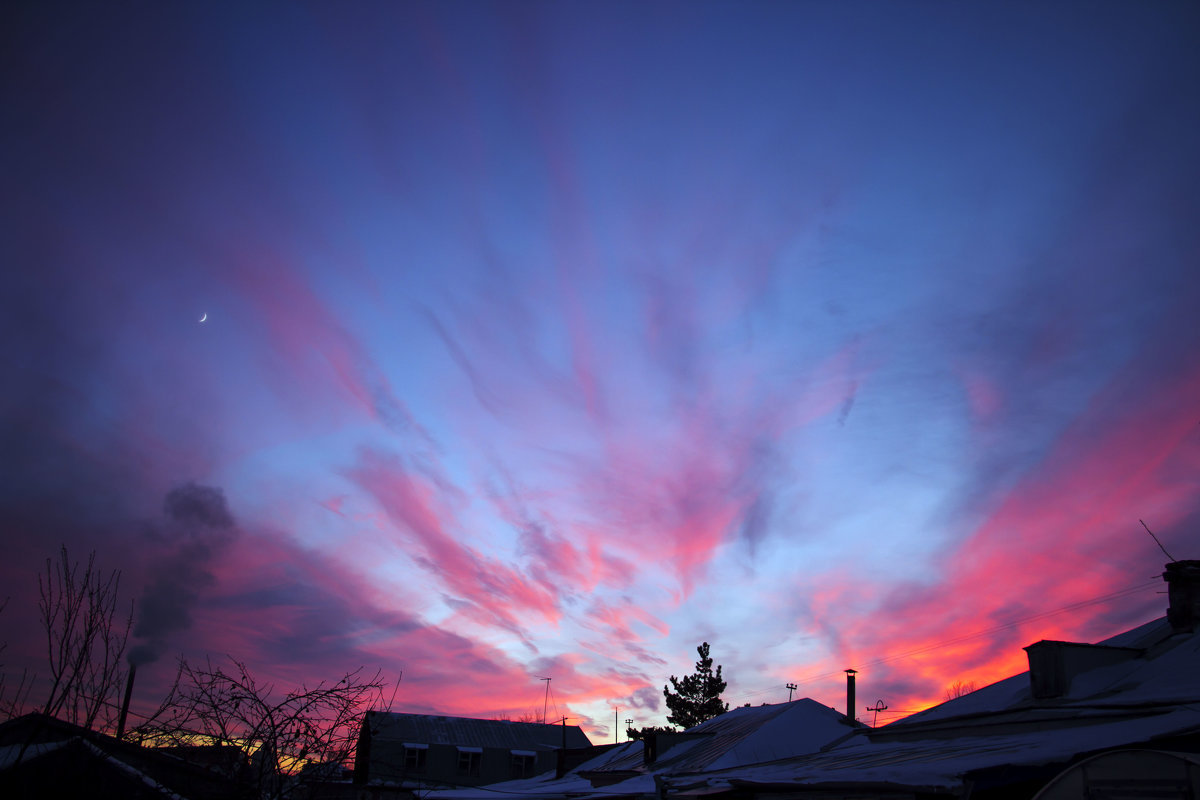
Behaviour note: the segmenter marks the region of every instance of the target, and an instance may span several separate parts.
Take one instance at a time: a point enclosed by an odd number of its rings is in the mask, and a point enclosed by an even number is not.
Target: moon
[[[200,324],[206,321],[207,317],[207,313],[205,312],[199,320]]]

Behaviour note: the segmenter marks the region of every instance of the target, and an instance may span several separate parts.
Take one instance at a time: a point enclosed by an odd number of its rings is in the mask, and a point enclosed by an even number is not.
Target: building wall
[[[406,750],[401,744],[376,740],[371,743],[370,766],[367,780],[371,782],[400,782],[407,781],[467,786],[473,786],[509,780],[513,777],[512,770],[513,751],[505,748],[483,748],[479,755],[479,771],[477,775],[460,772],[460,750],[457,746],[432,744],[426,749],[425,767],[423,771],[409,769],[406,765]],[[556,764],[555,751],[541,751],[534,757],[534,766],[530,776],[553,770]]]

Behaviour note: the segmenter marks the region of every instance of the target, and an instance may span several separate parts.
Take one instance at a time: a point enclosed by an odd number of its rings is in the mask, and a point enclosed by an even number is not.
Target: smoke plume
[[[217,557],[233,540],[236,534],[235,521],[228,509],[223,492],[217,488],[188,483],[168,491],[164,504],[165,524],[159,536],[164,542],[166,551],[150,565],[152,576],[138,605],[138,618],[133,633],[138,641],[128,654],[128,662],[134,666],[156,661],[166,649],[168,637],[177,632],[188,629],[192,623],[191,611],[203,590],[216,582],[210,568]]]

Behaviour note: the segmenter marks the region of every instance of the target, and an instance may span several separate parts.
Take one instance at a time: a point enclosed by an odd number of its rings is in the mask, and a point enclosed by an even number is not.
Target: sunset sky
[[[1043,638],[1094,641],[1163,614],[1162,553],[1139,519],[1175,558],[1200,558],[1200,14],[1197,4],[914,2],[505,2],[18,4],[0,23],[0,251],[5,279],[0,299],[0,587],[3,672],[46,671],[37,628],[37,573],[60,546],[122,572],[122,596],[137,601],[138,709],[154,705],[177,657],[234,656],[281,686],[333,677],[362,665],[400,682],[397,710],[485,717],[540,713],[551,676],[550,717],[568,715],[598,742],[612,741],[613,711],[638,725],[665,724],[662,684],[693,669],[698,643],[709,641],[735,706],[805,696],[842,707],[844,668],[857,667],[860,706],[884,700],[895,717],[941,700],[953,681],[990,682],[1025,668],[1023,646]]]

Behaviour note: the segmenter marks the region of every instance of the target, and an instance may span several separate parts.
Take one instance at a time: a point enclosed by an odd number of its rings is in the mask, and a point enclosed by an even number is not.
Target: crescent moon
[[[207,313],[205,312],[199,320],[201,323],[205,322],[207,317]]]

